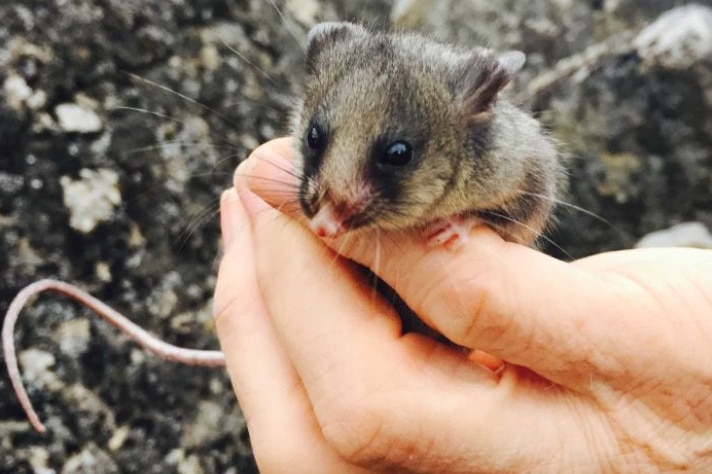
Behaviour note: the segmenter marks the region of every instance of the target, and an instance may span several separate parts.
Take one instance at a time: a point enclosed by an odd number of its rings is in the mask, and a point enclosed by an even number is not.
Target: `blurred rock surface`
[[[636,244],[636,248],[688,247],[712,249],[712,235],[706,226],[698,222],[687,222],[674,225],[669,228],[652,232],[642,237]]]

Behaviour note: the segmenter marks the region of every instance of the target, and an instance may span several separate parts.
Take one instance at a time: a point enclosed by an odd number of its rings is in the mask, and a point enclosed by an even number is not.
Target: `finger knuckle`
[[[368,467],[384,466],[391,465],[394,461],[393,446],[404,446],[408,442],[387,420],[393,420],[393,411],[392,406],[388,409],[375,397],[356,399],[345,397],[341,400],[331,404],[325,411],[322,424],[322,432],[326,440],[339,455],[348,462],[359,466]]]

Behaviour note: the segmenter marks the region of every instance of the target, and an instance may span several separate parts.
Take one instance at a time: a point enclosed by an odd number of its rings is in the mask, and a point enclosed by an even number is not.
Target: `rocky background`
[[[569,162],[571,190],[559,212],[559,224],[544,249],[564,259],[633,246],[644,235],[685,222],[693,222],[647,238],[658,242],[710,246],[712,222],[712,12],[709,1],[660,14],[690,2],[667,0],[538,0],[360,1],[290,0],[277,2],[279,13],[268,0],[1,0],[0,9],[0,314],[20,287],[45,276],[75,282],[171,343],[197,348],[218,348],[211,321],[211,297],[219,254],[217,202],[237,163],[261,142],[285,133],[291,95],[299,91],[303,44],[309,27],[321,20],[354,19],[378,28],[390,25],[424,31],[450,41],[526,51],[529,63],[512,92],[541,118],[560,141]],[[20,357],[31,397],[49,431],[43,436],[31,431],[4,375],[0,379],[0,473],[256,473],[244,421],[223,370],[182,367],[147,354],[77,304],[46,294],[24,312],[17,331]]]

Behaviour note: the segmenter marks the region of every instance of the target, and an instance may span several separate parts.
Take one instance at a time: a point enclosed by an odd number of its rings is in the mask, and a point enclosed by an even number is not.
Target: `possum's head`
[[[312,230],[319,236],[334,237],[346,231],[366,227],[389,229],[408,228],[439,217],[446,217],[438,206],[465,178],[472,181],[472,169],[479,172],[483,201],[489,199],[486,182],[492,168],[492,163],[476,164],[478,156],[484,156],[491,145],[490,129],[497,95],[524,62],[524,55],[515,52],[499,57],[484,49],[466,50],[443,45],[416,35],[373,33],[359,26],[347,23],[324,23],[313,28],[309,36],[305,94],[295,116],[293,130],[299,157],[297,169],[301,179],[299,197],[303,211],[311,221]],[[477,196],[476,186],[470,192]]]

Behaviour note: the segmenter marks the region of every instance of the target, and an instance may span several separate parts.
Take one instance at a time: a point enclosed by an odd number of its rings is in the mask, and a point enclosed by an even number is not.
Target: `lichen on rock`
[[[61,176],[60,181],[63,191],[63,202],[70,212],[70,227],[82,233],[87,234],[93,231],[97,225],[112,218],[115,209],[121,202],[121,196],[118,186],[119,176],[115,171],[108,169],[93,170],[84,168],[79,172],[79,179],[75,180],[67,176]]]

